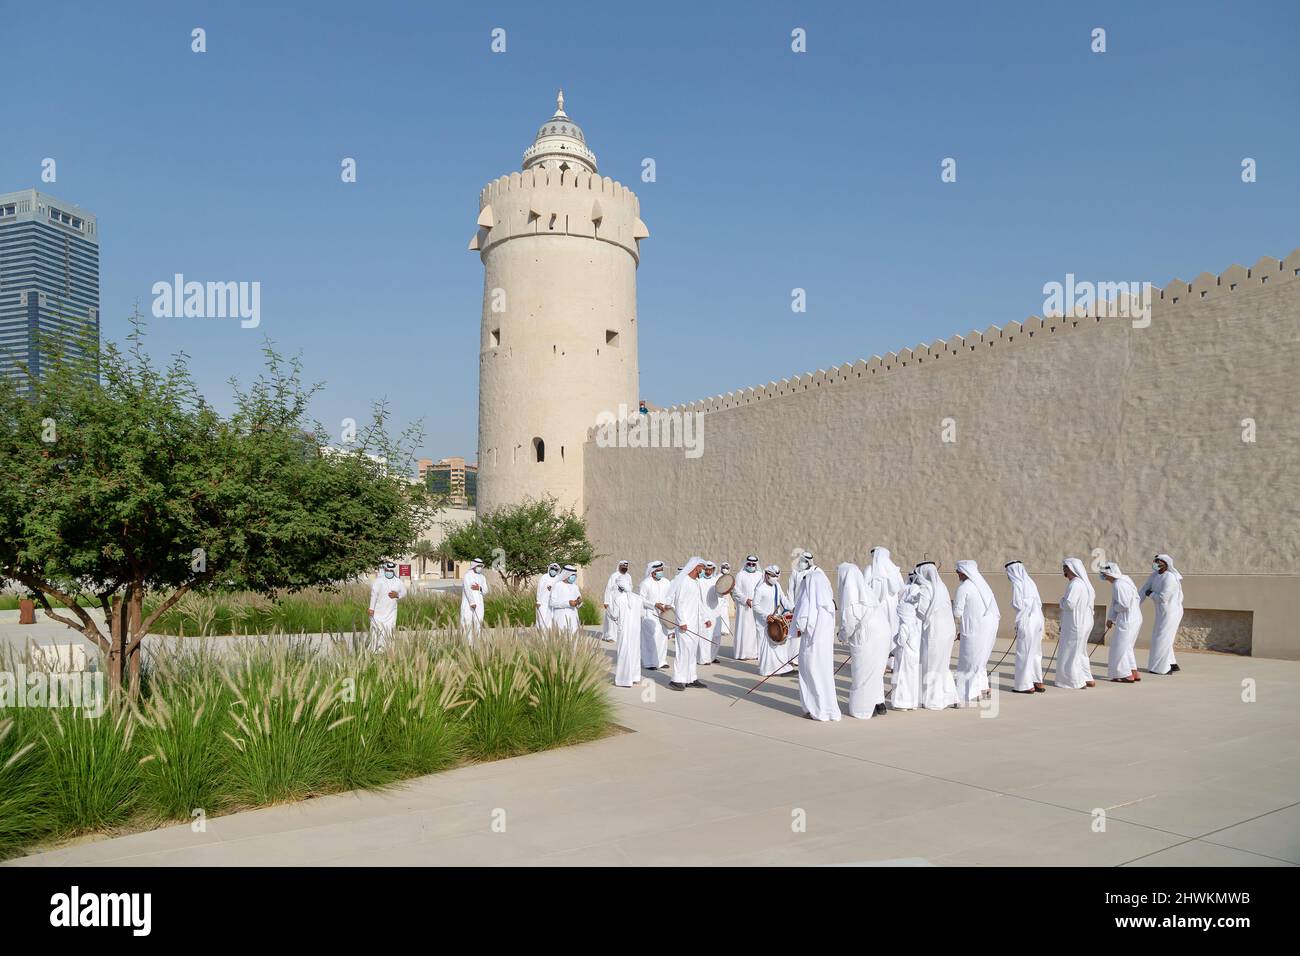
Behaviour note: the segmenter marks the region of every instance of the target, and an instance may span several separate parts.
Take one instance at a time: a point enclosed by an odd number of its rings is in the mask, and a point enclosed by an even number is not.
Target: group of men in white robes
[[[845,562],[837,567],[839,603],[826,575],[808,551],[796,550],[789,591],[783,585],[777,564],[760,569],[758,555],[748,555],[729,593],[719,594],[716,585],[731,567],[694,556],[670,580],[662,560],[648,562],[641,584],[634,589],[627,560],[620,561],[604,590],[605,639],[615,643],[615,684],[628,687],[641,681],[641,670],[668,670],[668,640],[676,640],[670,688],[703,688],[697,667],[715,662],[728,635],[736,661],[753,661],[764,678],[796,673],[804,715],[820,722],[841,719],[835,683],[835,640],[848,647],[851,672],[847,710],[851,716],[864,720],[887,713],[885,675],[893,672],[890,706],[895,710],[940,709],[973,704],[990,696],[989,663],[1001,620],[994,593],[974,560],[957,561],[957,594],[950,595],[934,561],[923,561],[905,578],[885,547],[876,547],[864,568]],[[1173,641],[1182,613],[1181,576],[1166,553],[1154,560],[1151,575],[1140,588],[1112,562],[1102,565],[1099,577],[1113,586],[1105,627],[1111,643],[1107,677],[1128,684],[1139,681],[1134,645],[1142,622],[1140,603],[1150,597],[1157,609],[1148,671],[1158,674],[1174,673]],[[1066,585],[1060,604],[1060,635],[1056,655],[1056,686],[1071,689],[1096,686],[1088,653],[1097,596],[1081,560],[1071,557],[1061,563]],[[1015,692],[1045,692],[1042,647],[1045,626],[1041,594],[1021,561],[1006,564],[1015,619]],[[539,622],[543,608],[577,631],[576,568],[554,565],[538,585]],[[789,621],[788,640],[778,645],[767,638],[767,621],[774,614]],[[955,673],[951,662],[953,643],[960,642]]]

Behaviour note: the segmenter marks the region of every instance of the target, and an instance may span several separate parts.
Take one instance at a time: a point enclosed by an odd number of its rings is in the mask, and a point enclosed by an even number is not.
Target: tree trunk
[[[109,630],[109,648],[106,658],[106,665],[110,692],[120,690],[123,682],[125,656],[129,635],[127,626],[126,603],[123,595],[115,595],[110,598],[110,611],[107,622]]]
[[[143,588],[136,587],[129,590],[130,597],[127,603],[127,626],[126,631],[129,636],[127,647],[131,649],[131,643],[137,642],[141,639]],[[129,690],[133,698],[139,695],[140,689],[140,676],[142,657],[142,644],[136,643],[134,648],[127,651],[127,672],[129,680]]]

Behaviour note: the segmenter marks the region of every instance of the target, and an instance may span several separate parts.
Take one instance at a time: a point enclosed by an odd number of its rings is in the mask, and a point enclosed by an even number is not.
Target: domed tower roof
[[[557,94],[557,107],[553,116],[541,126],[534,142],[524,153],[522,169],[526,170],[539,166],[550,169],[571,170],[584,170],[593,174],[597,172],[596,155],[587,147],[582,129],[565,113],[563,91]]]

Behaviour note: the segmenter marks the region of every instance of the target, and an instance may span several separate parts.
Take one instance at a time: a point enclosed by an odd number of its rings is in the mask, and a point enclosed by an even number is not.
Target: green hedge
[[[367,629],[368,587],[349,586],[336,591],[313,590],[286,595],[276,601],[246,593],[188,594],[156,622],[151,632],[166,635],[298,634],[349,633]],[[459,624],[460,593],[419,592],[413,589],[398,605],[398,629],[451,629]],[[502,591],[490,592],[485,601],[485,623],[487,627],[532,627],[536,618],[532,591],[513,593]],[[600,603],[587,594],[579,611],[582,624],[600,625]],[[158,602],[153,600],[144,610],[147,615]]]
[[[0,707],[0,857],[23,851],[39,842],[89,832],[191,819],[197,810],[209,815],[344,790],[377,787],[472,760],[492,759],[594,739],[607,731],[611,712],[604,690],[608,661],[589,641],[541,636],[530,630],[515,629],[486,633],[471,646],[449,632],[398,632],[383,653],[366,653],[339,637],[333,650],[292,638],[250,639],[218,659],[211,650],[180,640],[151,656],[139,700],[112,699],[100,717],[76,708]]]

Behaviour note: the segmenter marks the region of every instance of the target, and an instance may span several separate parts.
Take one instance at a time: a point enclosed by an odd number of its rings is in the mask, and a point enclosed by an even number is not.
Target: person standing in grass
[[[392,562],[385,562],[380,573],[372,584],[368,609],[370,642],[373,649],[382,651],[388,638],[394,631],[397,620],[397,603],[407,595],[407,586],[396,574],[396,565]]]
[[[582,602],[581,592],[577,584],[577,568],[573,565],[566,565],[563,570],[562,580],[552,587],[550,601],[552,616],[552,625],[564,634],[575,635],[580,632],[580,621],[578,609]]]
[[[552,623],[552,614],[550,604],[550,594],[552,589],[559,581],[561,566],[557,563],[551,563],[548,568],[547,574],[540,576],[536,587],[535,602],[536,611],[535,626],[542,631],[548,630]]]
[[[462,579],[462,598],[460,608],[460,627],[465,630],[471,642],[481,629],[484,620],[485,608],[485,598],[489,588],[482,570],[484,563],[481,559],[475,558]]]

